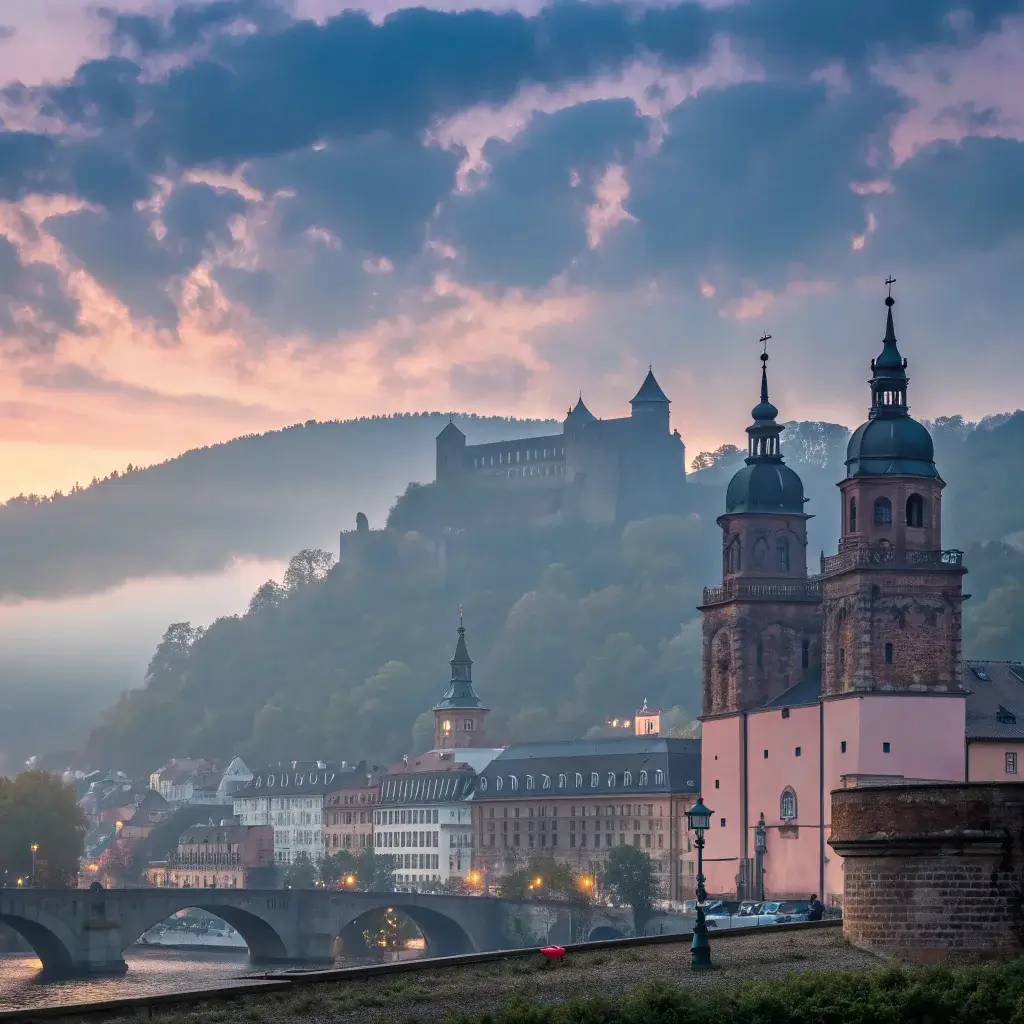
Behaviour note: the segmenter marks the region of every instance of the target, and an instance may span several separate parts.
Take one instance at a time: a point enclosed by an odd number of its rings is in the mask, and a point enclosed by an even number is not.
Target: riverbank
[[[475,1019],[514,999],[529,999],[549,1005],[598,996],[618,997],[652,981],[684,986],[695,994],[734,988],[748,980],[780,980],[792,972],[823,971],[863,971],[880,966],[879,959],[848,946],[838,927],[811,927],[763,929],[755,933],[716,936],[713,940],[714,970],[703,974],[689,971],[689,937],[638,945],[626,944],[593,950],[569,951],[562,966],[547,967],[539,954],[509,956],[487,962],[452,966],[409,965],[402,973],[384,972],[372,976],[357,971],[343,980],[297,981],[293,988],[249,994],[236,993],[229,1003],[222,997],[184,1005],[154,1005],[150,1013],[164,1024],[216,1024],[241,1018],[249,1024],[441,1024],[460,1014]],[[124,1014],[105,1013],[108,1020],[134,1020],[136,1009]]]

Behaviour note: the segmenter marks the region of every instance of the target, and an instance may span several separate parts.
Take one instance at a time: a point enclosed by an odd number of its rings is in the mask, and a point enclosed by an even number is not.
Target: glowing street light
[[[36,857],[39,849],[39,845],[36,841],[30,844],[30,849],[32,857],[32,862],[31,881],[33,886],[35,886],[36,872]]]
[[[699,795],[697,803],[685,812],[689,829],[695,833],[695,845],[697,850],[696,903],[696,918],[691,947],[691,968],[697,970],[711,968],[711,955],[704,909],[704,904],[707,899],[703,866],[704,833],[710,826],[713,813],[703,802]]]
[[[354,875],[350,874],[345,877],[344,881],[346,885],[350,887],[355,885],[356,879]]]

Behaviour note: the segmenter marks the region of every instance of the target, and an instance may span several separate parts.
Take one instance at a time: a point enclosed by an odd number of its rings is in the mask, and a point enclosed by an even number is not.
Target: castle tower
[[[435,722],[434,749],[453,749],[486,746],[484,726],[489,710],[483,706],[472,684],[472,662],[467,649],[461,610],[456,651],[450,663],[452,672],[450,683],[442,698],[433,708]]]
[[[762,365],[760,402],[752,409],[753,422],[748,428],[748,454],[744,466],[731,479],[726,494],[726,512],[717,520],[723,534],[723,585],[705,590],[702,607],[703,645],[703,716],[730,714],[760,706],[806,678],[814,678],[820,670],[820,593],[817,583],[807,579],[805,496],[799,475],[784,463],[781,450],[782,425],[777,422],[778,409],[768,400],[767,352],[761,356]]]
[[[435,479],[439,482],[449,482],[459,478],[466,469],[466,435],[450,421],[437,436],[435,441],[436,455]]]
[[[668,434],[670,422],[670,402],[654,376],[652,366],[639,390],[631,401],[631,418],[642,423],[646,429],[655,434]]]
[[[842,524],[838,554],[822,558],[823,634],[823,695],[876,690],[941,692],[960,689],[962,674],[962,552],[941,550],[941,493],[945,485],[935,466],[933,442],[927,428],[909,416],[907,364],[896,345],[891,294],[885,300],[887,315],[882,352],[871,364],[871,404],[868,420],[853,433],[848,444],[846,478],[840,483]]]

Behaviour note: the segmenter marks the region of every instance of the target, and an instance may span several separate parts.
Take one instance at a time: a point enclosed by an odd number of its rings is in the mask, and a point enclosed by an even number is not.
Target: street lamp
[[[710,827],[712,812],[703,802],[699,795],[697,803],[686,812],[688,828],[695,833],[695,844],[697,852],[696,901],[696,919],[691,946],[691,969],[698,970],[711,968],[711,955],[704,909],[707,897],[703,867],[704,832]]]
[[[39,848],[39,843],[33,842],[30,846],[32,857],[31,883],[34,888],[36,882],[36,858]]]
[[[767,848],[767,843],[766,839],[767,833],[766,821],[762,811],[755,829],[755,847],[756,861],[755,865],[756,875],[756,883],[758,887],[760,901],[764,902],[765,898],[764,883],[764,858]]]

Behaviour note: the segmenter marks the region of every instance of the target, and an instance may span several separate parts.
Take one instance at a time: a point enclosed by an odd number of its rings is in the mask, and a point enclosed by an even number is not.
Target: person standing
[[[823,919],[824,908],[823,904],[819,901],[816,894],[811,894],[807,916],[807,921],[819,921]]]

